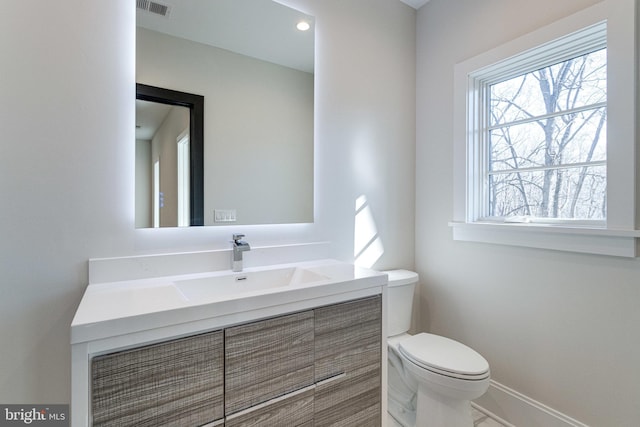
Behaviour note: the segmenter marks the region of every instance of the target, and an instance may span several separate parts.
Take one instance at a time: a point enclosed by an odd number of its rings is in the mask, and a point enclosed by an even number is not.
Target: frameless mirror
[[[172,136],[163,138],[171,142],[163,149],[153,148],[153,135],[136,138],[136,227],[199,225],[266,224],[313,222],[313,166],[314,22],[312,17],[270,0],[183,0],[169,4],[162,1],[137,0],[136,79],[139,85],[182,94],[196,94],[203,97],[202,150],[194,143],[193,110],[187,105],[159,100],[160,106],[164,108],[157,129],[172,122]],[[142,109],[152,110],[157,100],[140,98],[138,90],[137,126]],[[306,32],[296,29],[298,22],[307,22],[311,27]],[[175,110],[170,105],[183,105]],[[203,168],[198,172],[198,161]]]

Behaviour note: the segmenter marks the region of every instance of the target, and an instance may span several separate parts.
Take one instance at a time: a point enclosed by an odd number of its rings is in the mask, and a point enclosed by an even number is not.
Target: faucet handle
[[[234,233],[233,236],[233,240],[236,241],[240,240],[245,237],[245,235],[240,233]]]

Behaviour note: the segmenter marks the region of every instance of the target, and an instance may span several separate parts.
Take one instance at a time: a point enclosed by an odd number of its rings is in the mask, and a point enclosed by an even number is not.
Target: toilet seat
[[[424,369],[437,374],[464,380],[483,380],[489,378],[489,364],[480,354],[463,344],[445,337],[426,333],[422,333],[399,340],[398,347],[399,352],[410,361]]]

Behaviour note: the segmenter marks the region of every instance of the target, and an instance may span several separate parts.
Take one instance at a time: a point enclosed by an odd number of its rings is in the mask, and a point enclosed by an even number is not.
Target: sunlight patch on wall
[[[354,235],[354,263],[360,266],[370,268],[378,261],[384,252],[384,247],[381,239],[378,234],[378,232],[371,208],[367,200],[366,196],[362,195],[356,199],[355,204]]]

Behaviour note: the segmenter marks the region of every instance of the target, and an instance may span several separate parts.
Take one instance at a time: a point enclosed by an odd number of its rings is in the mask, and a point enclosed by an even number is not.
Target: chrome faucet
[[[232,243],[233,245],[233,249],[231,266],[233,272],[241,272],[243,269],[243,252],[251,250],[250,245],[246,242],[242,240],[245,236],[244,234],[233,234],[233,239]]]

